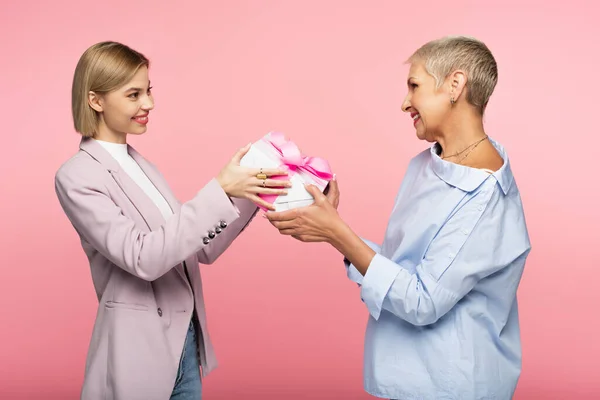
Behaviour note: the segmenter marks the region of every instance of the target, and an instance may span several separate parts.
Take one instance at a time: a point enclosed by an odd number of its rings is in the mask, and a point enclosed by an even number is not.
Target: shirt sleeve
[[[344,262],[347,272],[348,278],[354,282],[359,286],[361,285],[364,277],[348,259],[344,257]],[[365,244],[367,244],[371,249],[377,253],[381,252],[381,246],[373,242],[363,238],[361,238]]]
[[[507,267],[514,266],[514,279],[520,279],[524,262],[530,247],[521,206],[506,199],[497,186],[488,197],[477,194],[446,221],[432,242],[418,265],[407,265],[408,261],[395,262],[378,254],[372,259],[361,285],[361,297],[373,318],[378,319],[382,311],[385,310],[414,325],[425,325],[434,323],[456,305],[481,280]]]

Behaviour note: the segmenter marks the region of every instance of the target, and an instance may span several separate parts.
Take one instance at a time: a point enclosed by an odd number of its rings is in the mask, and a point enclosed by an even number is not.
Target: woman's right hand
[[[288,175],[287,171],[280,169],[266,169],[249,168],[240,166],[240,161],[249,150],[252,144],[248,144],[237,152],[225,167],[220,172],[216,178],[220,185],[229,197],[244,198],[252,201],[257,204],[260,204],[270,210],[275,211],[274,206],[260,198],[257,194],[282,195],[288,194],[285,187],[291,187],[290,180],[258,179],[257,176],[262,171],[267,177]]]

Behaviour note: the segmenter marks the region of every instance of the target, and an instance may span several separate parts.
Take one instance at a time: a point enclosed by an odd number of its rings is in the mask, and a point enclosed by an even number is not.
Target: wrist
[[[338,251],[342,252],[345,243],[351,231],[350,227],[338,216],[337,216],[332,223],[330,232],[327,239],[328,243],[338,250]]]
[[[220,175],[215,178],[217,182],[221,187],[223,191],[227,194],[228,197],[231,197],[228,186],[224,181],[222,177]]]

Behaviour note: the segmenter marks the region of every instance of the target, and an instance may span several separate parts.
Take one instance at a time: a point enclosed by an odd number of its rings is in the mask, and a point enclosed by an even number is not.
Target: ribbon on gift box
[[[290,175],[297,173],[306,173],[311,175],[319,180],[329,181],[333,178],[333,174],[328,162],[324,159],[317,157],[303,156],[299,148],[293,141],[286,139],[282,133],[272,132],[261,139],[261,141],[268,145],[271,149],[274,156],[290,171]],[[259,196],[269,203],[273,204],[280,195],[268,195],[260,194]],[[286,180],[289,177],[283,176],[274,176],[270,179]],[[259,205],[260,209],[267,210]]]
[[[286,166],[293,172],[300,170],[305,171],[315,176],[325,180],[331,180],[333,176],[330,166],[326,160],[318,157],[303,156],[297,145],[290,140],[287,140],[283,134],[274,132],[261,139],[272,145],[275,150],[277,151],[281,158],[282,163]]]

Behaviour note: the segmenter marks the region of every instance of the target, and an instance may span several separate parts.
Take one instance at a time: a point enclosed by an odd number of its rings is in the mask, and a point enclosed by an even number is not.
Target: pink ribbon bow
[[[273,133],[262,139],[271,144],[281,157],[281,161],[292,171],[303,170],[319,178],[326,180],[331,180],[333,176],[331,169],[327,161],[318,157],[303,156],[296,144],[290,140],[286,140],[285,136],[281,133]]]
[[[326,160],[316,157],[304,157],[294,142],[285,139],[283,133],[273,133],[261,139],[271,145],[277,152],[280,155],[282,163],[293,173],[299,170],[303,170],[319,178],[326,180],[331,180],[333,176],[330,166]],[[259,196],[269,203],[273,204],[279,195],[261,194]],[[289,179],[285,176],[272,176],[270,179],[283,180]],[[264,211],[267,209],[261,205],[257,205]]]

